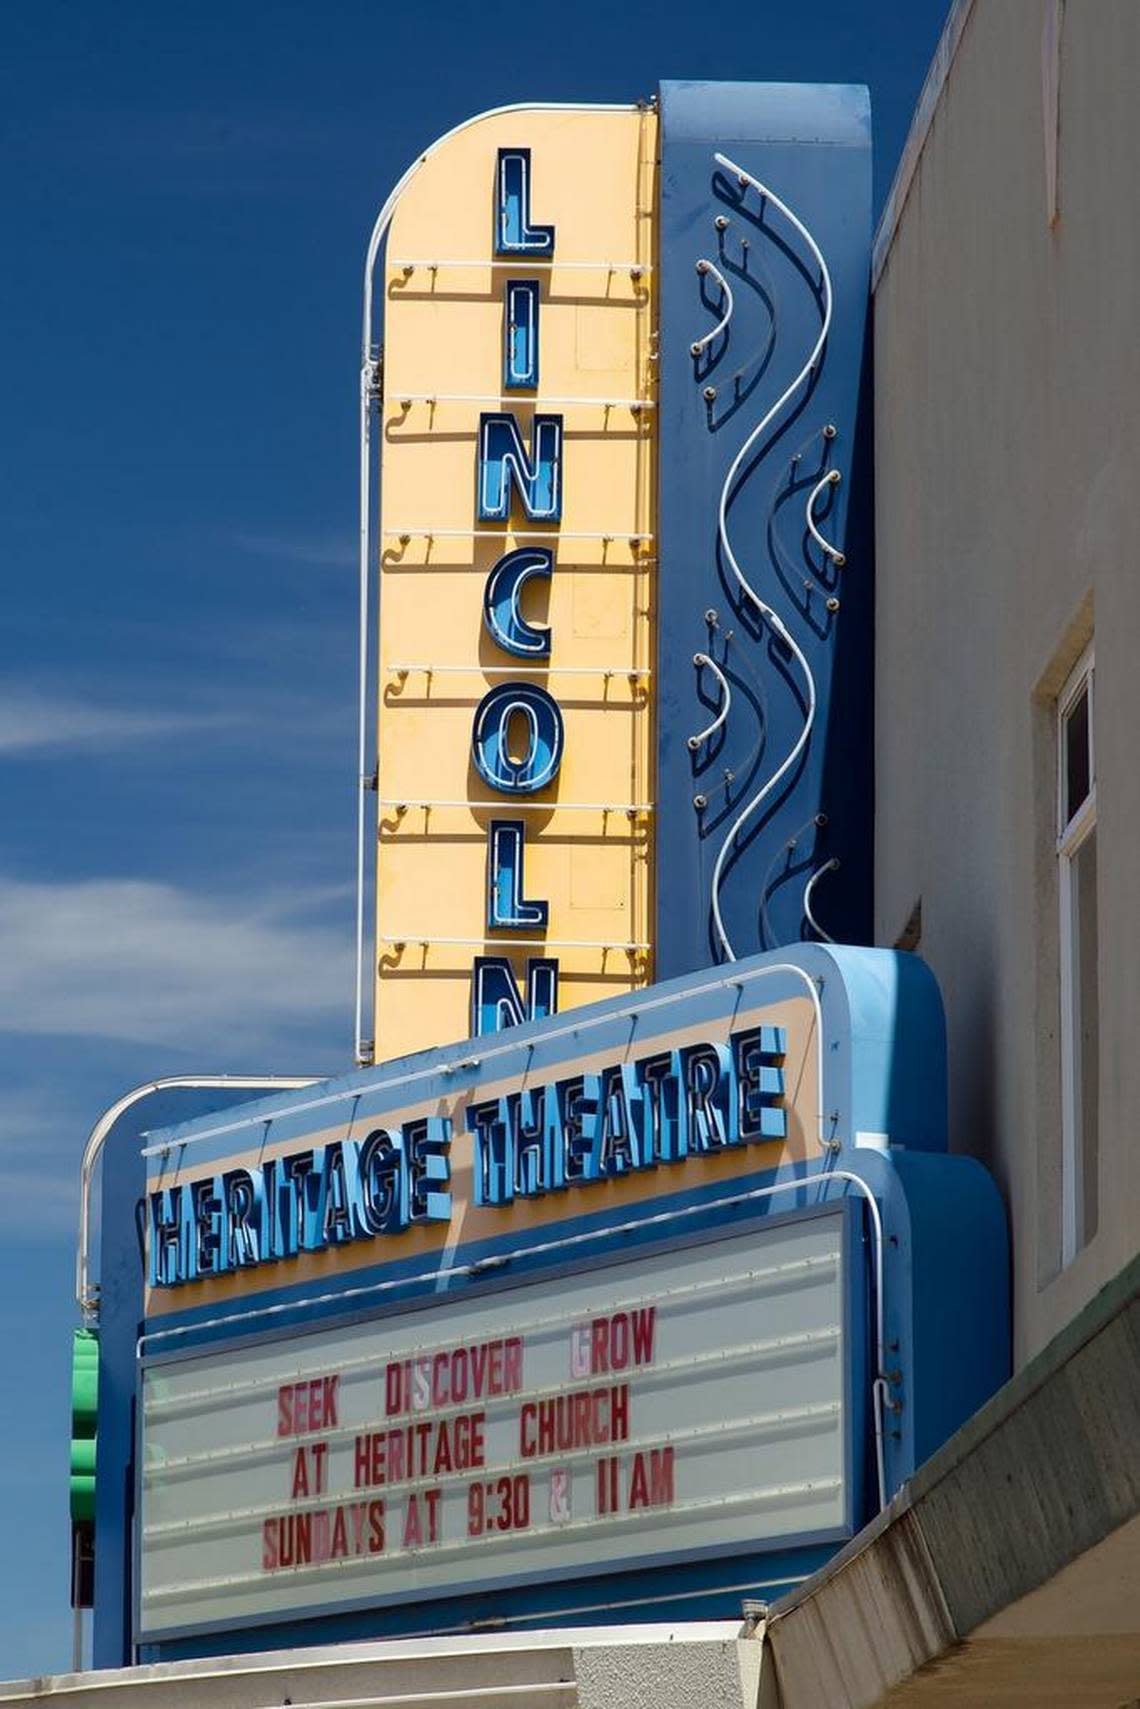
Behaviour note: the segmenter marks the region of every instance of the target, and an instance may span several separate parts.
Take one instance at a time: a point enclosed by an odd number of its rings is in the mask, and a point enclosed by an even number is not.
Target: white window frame
[[[1057,840],[1060,943],[1061,1150],[1062,1266],[1070,1265],[1083,1244],[1084,1204],[1083,1113],[1086,1096],[1097,1096],[1098,1088],[1082,1086],[1080,983],[1074,963],[1074,939],[1079,928],[1075,859],[1096,824],[1095,709],[1095,655],[1091,642],[1072,670],[1056,701],[1057,779]],[[1075,813],[1066,822],[1067,772],[1066,719],[1087,685],[1088,700],[1089,792]]]

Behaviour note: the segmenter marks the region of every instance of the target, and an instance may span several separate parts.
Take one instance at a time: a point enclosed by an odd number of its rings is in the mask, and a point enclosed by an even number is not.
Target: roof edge
[[[945,24],[923,85],[896,173],[874,236],[872,249],[871,286],[872,294],[877,289],[943,92],[955,59],[965,28],[974,8],[974,0],[953,0],[952,8]]]

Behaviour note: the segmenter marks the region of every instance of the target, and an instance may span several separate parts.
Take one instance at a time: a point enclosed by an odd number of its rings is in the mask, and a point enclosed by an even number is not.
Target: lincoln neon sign
[[[471,758],[485,786],[507,799],[533,795],[555,782],[564,756],[564,720],[549,689],[533,681],[502,681],[489,690],[474,713]],[[477,522],[509,524],[515,500],[531,522],[558,524],[562,514],[564,429],[561,414],[534,414],[528,443],[513,411],[480,414],[476,478]],[[550,659],[551,632],[522,618],[521,595],[530,579],[552,577],[554,551],[543,548],[510,550],[495,563],[487,578],[483,606],[484,627],[494,646],[509,657],[539,662]],[[558,961],[550,958],[528,958],[525,994],[521,993],[507,956],[477,956],[473,969],[472,1032],[483,1034],[555,1012],[558,1005]],[[488,826],[487,931],[533,931],[546,928],[548,902],[525,896],[526,827],[521,819],[500,819]],[[498,151],[494,244],[497,257],[550,259],[554,251],[555,227],[532,222],[530,205],[531,161],[529,149],[505,148]],[[503,390],[530,391],[537,387],[539,370],[540,293],[538,280],[510,279],[505,286]]]

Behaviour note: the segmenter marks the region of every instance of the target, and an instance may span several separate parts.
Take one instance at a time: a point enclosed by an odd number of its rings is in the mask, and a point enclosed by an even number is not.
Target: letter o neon
[[[548,691],[537,684],[508,683],[495,686],[484,698],[476,712],[473,725],[472,756],[478,773],[492,789],[509,794],[535,793],[551,782],[560,768],[564,739],[563,715]],[[529,725],[526,752],[520,759],[509,754],[507,743],[510,720],[517,713],[521,713]]]

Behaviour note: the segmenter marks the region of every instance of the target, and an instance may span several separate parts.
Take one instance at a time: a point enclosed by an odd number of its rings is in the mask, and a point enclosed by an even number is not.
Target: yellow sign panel
[[[427,159],[400,201],[387,239],[381,460],[375,1054],[380,1061],[557,1006],[562,1009],[642,987],[652,979],[653,634],[655,470],[653,229],[658,125],[654,112],[538,111],[494,115],[463,130]]]

